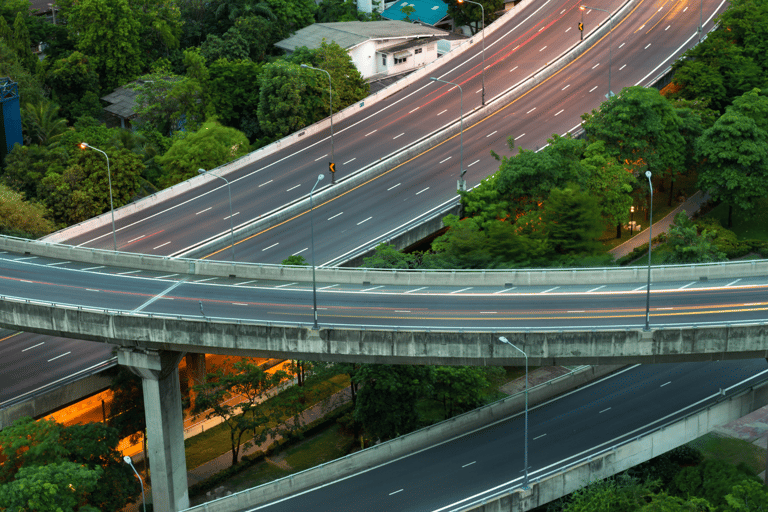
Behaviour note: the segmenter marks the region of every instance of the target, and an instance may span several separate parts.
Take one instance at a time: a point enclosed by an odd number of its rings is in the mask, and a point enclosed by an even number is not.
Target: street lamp
[[[131,457],[127,455],[123,457],[124,462],[130,465],[136,475],[139,479],[141,487],[142,493],[142,499],[144,512],[146,512],[146,504],[144,492],[144,488],[143,481],[140,476],[136,469],[132,463]]]
[[[502,336],[498,338],[502,342],[511,346],[520,352],[525,356],[525,370],[526,374],[525,397],[525,417],[524,448],[524,480],[522,488],[528,491],[529,487],[528,466],[528,355],[522,350],[507,340],[507,338]]]
[[[609,24],[610,22],[609,31],[609,71],[608,94],[605,95],[609,99],[614,95],[611,88],[611,78],[612,56],[612,20],[613,16],[610,12],[604,9],[584,6],[585,5],[581,5],[580,8],[583,11],[589,9],[601,11],[607,13],[609,16]],[[583,18],[583,12],[582,13]]]
[[[631,229],[631,235],[633,235],[634,231],[635,224],[634,223],[634,217],[635,207],[633,206],[630,207],[631,217],[630,227]]]
[[[650,171],[646,171],[645,174],[648,180],[650,192],[650,208],[649,231],[648,265],[647,289],[646,306],[646,319],[644,331],[650,331],[650,322],[649,324],[650,316],[649,312],[650,300],[651,268],[652,235],[652,224],[653,202],[653,190],[651,180],[652,175]]]
[[[334,157],[333,122],[332,115],[333,117],[332,100],[332,86],[331,77],[329,72],[323,69],[313,67],[306,64],[301,64],[300,67],[303,68],[310,69],[323,72],[328,76],[329,82],[329,99],[330,117],[331,139],[331,161],[329,167],[331,172],[332,184],[336,184],[335,177],[335,161]]]
[[[310,210],[311,232],[311,246],[312,268],[313,290],[313,301],[314,321],[313,328],[317,330],[319,328],[318,324],[317,313],[316,286],[315,271],[314,237],[313,220],[313,194],[316,187],[323,178],[323,174],[319,174],[315,183],[310,192]]]
[[[466,172],[463,167],[463,90],[459,84],[439,79],[434,77],[430,77],[430,80],[452,85],[458,87],[460,91],[460,173],[459,178],[457,181],[457,188],[461,191],[466,191],[466,183],[463,177]]]
[[[231,195],[231,188],[230,183],[227,179],[222,176],[214,174],[210,174],[225,181],[227,185],[228,189],[229,197],[230,221],[231,234],[232,256],[232,261],[235,262],[235,243],[233,225],[233,215]],[[207,170],[200,168],[198,170],[198,174],[206,174]]]
[[[79,146],[83,149],[89,148],[99,152],[104,155],[107,161],[108,177],[110,200],[111,217],[112,223],[113,239],[113,243],[114,251],[117,251],[116,242],[115,226],[114,215],[113,198],[112,191],[111,174],[108,155],[103,151],[86,143],[87,142],[82,142]]]
[[[480,6],[482,14],[482,96],[481,103],[484,107],[485,103],[485,87],[484,72],[485,68],[484,51],[484,7],[481,3],[470,0],[458,0],[458,3],[461,4],[465,2],[474,4]]]
[[[700,6],[700,13],[698,31],[698,41],[701,42],[701,38],[703,29],[702,22],[702,14],[703,8],[702,6],[703,0],[700,0],[699,4]]]

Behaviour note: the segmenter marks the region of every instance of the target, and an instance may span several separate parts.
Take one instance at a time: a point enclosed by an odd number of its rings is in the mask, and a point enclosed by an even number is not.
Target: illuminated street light
[[[310,69],[323,72],[328,76],[329,82],[329,98],[330,118],[331,140],[331,161],[329,166],[331,173],[332,184],[336,184],[335,177],[335,170],[334,147],[334,143],[333,122],[332,115],[333,117],[332,102],[332,88],[331,77],[329,72],[323,69],[313,67],[306,64],[301,64],[300,67],[303,68]]]
[[[471,0],[458,0],[458,3],[461,4],[465,2],[474,4],[480,6],[482,14],[482,87],[481,104],[485,106],[485,84],[484,73],[485,69],[484,48],[484,6],[478,2]]]
[[[79,146],[83,149],[92,149],[104,155],[107,161],[108,178],[110,203],[113,238],[113,245],[114,251],[117,251],[116,242],[116,234],[114,216],[113,198],[112,191],[111,174],[108,155],[103,151],[86,143],[87,142],[82,142]]]
[[[583,11],[586,9],[596,10],[604,12],[609,15],[609,24],[610,22],[609,31],[609,69],[608,94],[605,95],[609,99],[614,95],[612,91],[611,84],[612,53],[612,21],[613,17],[611,13],[605,9],[583,6],[585,5],[581,5],[579,10],[582,10],[582,20],[583,18]]]
[[[233,215],[231,195],[231,191],[230,182],[225,178],[219,175],[210,174],[225,181],[227,185],[228,189],[229,196],[230,222],[231,234],[232,256],[232,261],[235,262],[235,243],[233,225]],[[205,169],[200,168],[198,171],[199,174],[205,174],[207,173]]]
[[[144,488],[143,481],[140,476],[136,469],[132,463],[132,460],[130,456],[127,455],[123,457],[124,462],[130,465],[136,475],[139,479],[141,487],[142,493],[142,499],[144,512],[146,512],[146,504],[144,492]]]
[[[528,464],[528,355],[522,350],[507,340],[507,338],[502,336],[498,338],[502,342],[511,346],[520,352],[525,356],[525,371],[526,375],[525,386],[525,420],[524,443],[524,480],[522,488],[528,491],[529,487]]]
[[[466,172],[463,167],[463,90],[459,84],[439,79],[434,77],[430,77],[430,80],[440,82],[458,87],[460,91],[460,173],[459,178],[457,181],[457,188],[461,191],[466,191],[466,183],[463,177]]]

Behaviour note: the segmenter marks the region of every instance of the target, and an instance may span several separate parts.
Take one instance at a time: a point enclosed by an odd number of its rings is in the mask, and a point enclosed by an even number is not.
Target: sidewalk
[[[702,192],[698,191],[662,219],[654,223],[652,227],[654,237],[663,232],[667,232],[674,220],[674,218],[680,211],[685,210],[689,216],[700,209],[702,205],[709,199],[709,195]],[[625,242],[609,251],[617,259],[629,254],[636,248],[648,242],[648,229],[646,228]]]

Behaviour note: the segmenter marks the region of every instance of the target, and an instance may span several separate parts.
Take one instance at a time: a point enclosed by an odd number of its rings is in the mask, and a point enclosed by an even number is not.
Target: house
[[[324,40],[336,43],[347,51],[356,67],[364,78],[380,77],[407,72],[430,63],[438,57],[437,42],[450,37],[450,33],[429,26],[399,21],[383,21],[369,22],[351,21],[352,22],[317,23],[301,29],[288,38],[278,42],[276,46],[290,54],[298,48],[304,46],[310,49],[319,48]]]
[[[381,17],[391,20],[416,22],[432,26],[438,26],[450,30],[452,26],[452,21],[447,17],[448,5],[442,0],[398,0],[381,13]],[[406,14],[402,11],[403,7],[409,7],[414,10],[406,18]]]

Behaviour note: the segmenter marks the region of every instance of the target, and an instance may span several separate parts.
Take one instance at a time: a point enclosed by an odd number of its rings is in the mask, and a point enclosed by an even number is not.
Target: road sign
[[[581,31],[583,31],[583,23],[579,23],[578,25],[578,29]]]
[[[333,162],[329,162],[329,169],[331,173],[335,173],[335,163]]]

